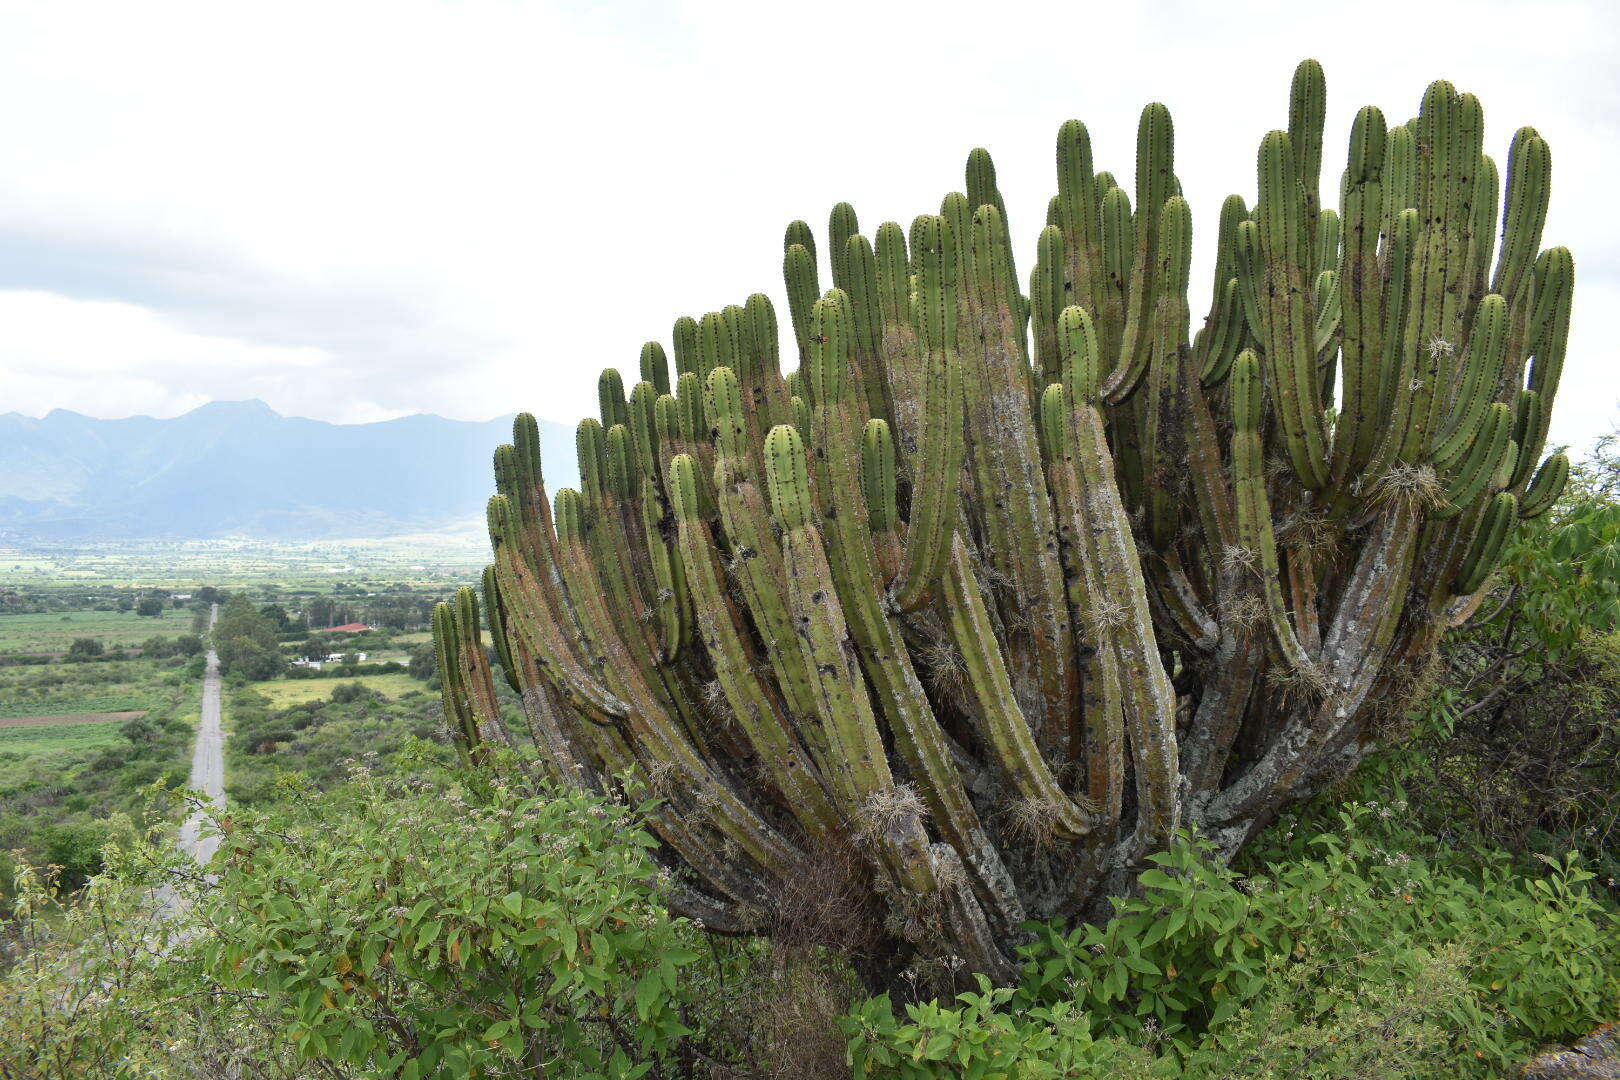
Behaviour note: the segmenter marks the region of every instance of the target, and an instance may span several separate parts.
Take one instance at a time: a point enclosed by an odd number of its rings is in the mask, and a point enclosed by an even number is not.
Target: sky
[[[354,423],[425,411],[474,420],[522,409],[565,423],[595,411],[596,374],[606,365],[634,372],[641,342],[668,339],[672,322],[768,291],[787,323],[780,276],[782,227],[802,216],[821,233],[834,202],[853,201],[865,231],[935,209],[975,145],[993,153],[1024,272],[1052,190],[1054,135],[1067,117],[1088,123],[1098,166],[1131,175],[1136,117],[1146,101],[1165,101],[1176,122],[1176,166],[1195,216],[1194,313],[1207,309],[1210,244],[1222,197],[1255,192],[1254,153],[1265,131],[1285,125],[1289,75],[1300,57],[1315,56],[1327,68],[1329,116],[1323,180],[1335,190],[1350,121],[1361,104],[1380,104],[1393,124],[1411,116],[1428,81],[1444,76],[1484,101],[1487,149],[1501,164],[1515,128],[1532,123],[1552,145],[1554,186],[1544,243],[1571,246],[1578,266],[1572,342],[1551,435],[1580,449],[1620,420],[1620,381],[1603,320],[1620,310],[1620,71],[1614,2],[1301,4],[1246,2],[921,4],[824,0],[813,4],[367,0],[0,2],[0,411],[172,416],[213,399],[261,398],[283,414]]]

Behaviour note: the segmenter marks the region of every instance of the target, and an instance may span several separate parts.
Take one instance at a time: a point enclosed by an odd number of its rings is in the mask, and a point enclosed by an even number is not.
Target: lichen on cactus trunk
[[[1008,979],[1025,921],[1096,915],[1182,827],[1199,829],[1229,855],[1290,802],[1319,791],[1396,733],[1422,669],[1446,629],[1469,617],[1517,523],[1551,507],[1569,471],[1561,455],[1540,461],[1568,334],[1574,265],[1566,249],[1539,250],[1551,175],[1547,144],[1529,127],[1514,135],[1500,191],[1478,100],[1442,81],[1427,88],[1416,118],[1391,128],[1374,106],[1356,114],[1335,212],[1319,198],[1326,88],[1320,65],[1306,60],[1294,77],[1287,126],[1261,140],[1253,209],[1234,194],[1221,209],[1208,318],[1190,333],[1192,214],[1175,174],[1171,114],[1157,103],[1142,112],[1133,193],[1093,167],[1086,127],[1071,120],[1058,132],[1057,179],[1025,296],[1015,272],[1009,218],[986,151],[969,155],[965,187],[909,224],[883,223],[868,241],[849,203],[833,208],[825,251],[833,288],[821,290],[815,233],[801,221],[787,228],[783,264],[798,371],[781,371],[776,313],[764,294],[674,325],[674,379],[661,344],[642,347],[636,387],[610,369],[600,383],[602,417],[579,425],[581,489],[544,490],[534,418],[519,416],[511,444],[498,449],[483,603],[469,589],[434,618],[449,727],[471,767],[489,760],[484,743],[529,737],[551,782],[607,790],[644,785],[679,909],[721,932],[768,933],[796,917],[789,898],[833,866],[873,915],[874,981],[914,958]],[[525,723],[504,723],[488,654],[479,642],[480,606]]]

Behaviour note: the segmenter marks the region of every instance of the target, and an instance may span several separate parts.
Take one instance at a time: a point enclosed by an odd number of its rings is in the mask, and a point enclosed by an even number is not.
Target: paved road
[[[208,653],[201,705],[201,713],[189,782],[191,788],[201,790],[219,807],[225,806],[224,785],[223,734],[221,724],[221,684],[217,654],[211,648]],[[218,848],[219,838],[214,835],[203,836],[204,813],[200,810],[189,817],[182,826],[179,843],[200,864],[206,864]],[[210,629],[218,618],[219,606],[214,604],[211,611]]]

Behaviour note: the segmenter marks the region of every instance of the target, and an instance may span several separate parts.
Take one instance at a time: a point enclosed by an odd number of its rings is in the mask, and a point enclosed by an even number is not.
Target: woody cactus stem
[[[1564,361],[1575,268],[1564,248],[1540,251],[1552,167],[1545,141],[1529,127],[1514,136],[1500,196],[1476,98],[1438,81],[1413,120],[1393,126],[1371,105],[1355,116],[1336,209],[1320,198],[1327,82],[1310,60],[1294,76],[1286,126],[1260,140],[1256,200],[1231,195],[1220,210],[1209,313],[1194,334],[1188,293],[1194,217],[1175,177],[1171,114],[1157,103],[1141,113],[1133,194],[1094,167],[1086,127],[1072,120],[1058,132],[1056,186],[1023,295],[990,154],[972,151],[964,186],[908,225],[885,222],[867,240],[850,205],[835,206],[823,245],[801,221],[786,230],[783,262],[795,373],[779,370],[778,316],[764,294],[675,324],[672,346],[644,345],[634,387],[611,368],[600,380],[601,417],[579,425],[581,489],[546,493],[531,416],[498,451],[483,604],[467,589],[434,618],[449,728],[470,762],[486,740],[509,738],[479,626],[482,607],[502,676],[521,694],[524,725],[555,781],[609,790],[635,772],[662,798],[652,820],[679,881],[674,903],[718,930],[761,933],[780,921],[779,899],[816,867],[846,866],[869,887],[890,966],[920,955],[1009,979],[1025,920],[1094,915],[1181,826],[1198,826],[1230,854],[1288,803],[1343,775],[1396,726],[1372,722],[1407,708],[1403,688],[1448,627],[1472,611],[1517,523],[1553,505],[1569,473],[1561,455],[1539,462]]]

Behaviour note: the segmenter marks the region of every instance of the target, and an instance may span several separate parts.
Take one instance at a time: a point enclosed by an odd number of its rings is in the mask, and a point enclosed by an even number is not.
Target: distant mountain
[[[59,409],[39,420],[14,413],[0,415],[0,539],[78,539],[247,537],[273,539],[375,537],[441,529],[479,519],[492,488],[491,455],[496,446],[511,439],[510,417],[467,423],[424,413],[383,422],[348,425],[281,416],[261,401],[213,402],[173,419],[138,417],[106,421]],[[560,424],[540,423],[547,486],[553,490],[578,483],[572,430]]]

